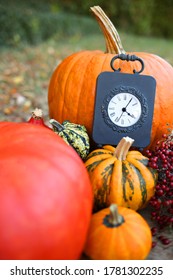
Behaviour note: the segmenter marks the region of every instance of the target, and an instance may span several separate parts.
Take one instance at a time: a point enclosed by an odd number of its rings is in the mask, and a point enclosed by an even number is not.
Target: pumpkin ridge
[[[108,158],[112,157],[112,155],[105,153],[101,154],[100,152],[99,154],[97,154],[93,157],[89,157],[85,163],[86,167],[87,166],[91,163],[99,160],[103,160],[102,161]]]
[[[146,244],[147,245],[149,244],[147,243],[143,240],[147,238],[147,235],[151,240],[151,232],[149,227],[146,227],[147,223],[138,212],[135,212],[135,219],[133,218],[134,216],[133,210],[128,208],[122,208],[121,211],[121,215],[126,217],[125,221],[127,226],[126,229],[128,233],[127,232],[126,237],[128,234],[129,240],[131,235],[132,238],[135,231],[135,226],[136,228],[136,232],[138,232],[139,228],[139,223],[140,225],[140,239],[137,235],[138,243],[142,245],[142,240],[143,242],[143,246],[141,246],[143,249],[143,257],[141,258],[145,259],[146,257],[146,252],[148,249],[148,253],[149,252],[151,248],[151,242],[150,245],[149,243],[150,248],[146,248]],[[139,245],[138,248],[136,251],[137,254],[139,250]],[[131,256],[129,255],[128,259],[131,259]],[[138,256],[135,256],[135,259],[138,259]],[[132,246],[132,250],[134,253],[134,249]],[[133,228],[133,231],[131,231],[131,228]],[[128,210],[132,210],[133,211],[128,211]],[[142,233],[142,237],[141,239],[141,235]],[[145,243],[145,247],[144,245]]]
[[[122,251],[121,255],[121,259],[125,260],[129,260],[131,259],[131,255],[127,249],[129,246],[130,240],[132,239],[130,239],[128,234],[125,232],[127,232],[126,221],[126,217],[125,219],[125,223],[123,224],[122,225],[122,229],[123,227],[126,228],[126,230],[124,231],[121,230],[119,234],[120,235],[121,245],[120,243],[121,247],[121,251]],[[124,218],[123,212],[121,212],[121,214]],[[117,233],[115,233],[116,235],[116,239],[117,237]],[[133,233],[134,235],[134,232]]]
[[[100,162],[95,168],[90,176],[91,183],[92,183],[95,201],[94,206],[94,210],[99,210],[101,205],[101,208],[105,208],[107,205],[107,198],[109,193],[110,185],[110,180],[113,167],[114,163],[116,160],[115,156],[110,158],[108,158]],[[95,174],[97,174],[97,179],[94,178],[96,178]]]
[[[153,179],[152,176],[150,169],[141,162],[139,161],[141,160],[138,160],[129,156],[127,159],[129,162],[133,164],[135,168],[137,168],[142,175],[144,177],[148,179],[148,183],[151,184],[151,180],[149,183],[149,180]],[[148,176],[150,178],[147,178],[147,174]]]
[[[132,196],[134,195],[134,181],[133,183],[130,179],[130,171],[128,167],[130,167],[130,163],[129,165],[127,161],[124,162],[123,160],[122,166],[123,180],[122,184],[123,190],[123,197],[125,202],[129,201],[129,199],[132,200]],[[128,181],[129,185],[130,188],[132,192],[130,197],[128,200],[126,194],[126,189],[125,184],[126,186],[126,181]]]
[[[136,219],[135,220],[131,218],[133,217],[133,212],[131,214],[130,212],[126,214],[126,223],[128,223],[130,228],[131,224],[132,225],[136,224],[136,221],[141,220],[141,214],[138,212],[136,212]],[[147,223],[146,220],[143,220],[143,223],[141,224],[141,228],[145,229],[145,224]],[[131,208],[130,210],[132,210],[133,211]],[[128,208],[125,209],[128,209],[129,210]]]
[[[93,151],[87,156],[85,164],[90,158],[93,158],[93,161],[97,155],[107,155],[112,156],[113,155],[112,152],[106,150],[100,149],[98,149]]]
[[[162,95],[158,93],[158,80],[156,79],[157,80],[156,87],[156,93],[154,109],[153,116],[153,122],[152,127],[155,126],[155,133],[152,128],[152,135],[153,141],[154,143],[157,133],[158,129],[160,125],[160,121],[156,125],[155,119],[161,119],[161,115],[160,104],[162,104],[162,100],[161,100]],[[156,61],[156,56],[152,54],[148,57],[148,55],[147,54],[143,54],[147,57],[145,61],[144,60],[145,66],[147,63],[147,67],[145,67],[145,68],[150,69],[152,66],[152,69],[154,64],[155,66]],[[164,67],[160,64],[159,61],[159,59],[157,59],[157,64],[158,62],[160,68],[160,65],[163,70],[161,71],[165,71]],[[146,72],[144,68],[144,74]],[[151,75],[150,73],[148,74],[148,73],[146,74]],[[159,103],[159,108],[158,106]],[[156,102],[157,100],[157,104]]]
[[[142,154],[138,151],[129,151],[127,157],[132,157],[138,160],[143,159],[149,159],[147,157]]]
[[[70,56],[66,58],[67,59],[63,61],[60,64],[54,71],[50,81],[49,86],[48,100],[50,104],[55,100],[55,95],[57,96],[58,106],[59,106],[58,110],[58,116],[61,116],[61,120],[59,117],[57,118],[61,123],[63,120],[63,115],[62,113],[64,105],[65,94],[65,90],[66,82],[68,78],[69,73],[70,73],[77,58],[77,56],[73,57],[75,56],[71,55]],[[63,72],[63,83],[61,80],[61,70],[67,63],[68,65],[66,72]],[[52,112],[51,111],[51,106],[49,106],[49,114],[52,119],[54,117],[56,120],[56,116],[53,116]],[[83,56],[83,52],[82,51],[78,53],[78,55],[79,57]],[[59,85],[61,86],[61,90],[60,90]],[[60,92],[62,93],[60,95],[59,91]],[[61,98],[58,97],[61,96]],[[61,107],[60,105],[61,103]]]
[[[126,161],[124,161],[123,164],[123,178],[124,176],[127,181],[128,179],[130,190],[131,188],[131,192],[132,193],[128,194],[128,203],[123,205],[123,206],[131,208],[133,204],[133,209],[137,210],[139,208],[140,204],[139,196],[141,196],[140,185],[140,180],[139,175],[136,171],[136,168],[130,162]],[[128,189],[126,185],[126,192],[128,192]]]
[[[107,250],[107,244],[105,242],[105,237],[106,237],[104,232],[105,230],[105,226],[102,222],[102,219],[100,222],[95,219],[96,217],[94,215],[96,214],[93,214],[93,218],[91,221],[90,228],[90,235],[87,241],[87,243],[85,247],[84,251],[88,257],[90,255],[89,253],[90,249],[89,248],[91,243],[92,245],[93,252],[92,259],[98,259],[97,253],[99,248],[104,245],[106,252]],[[98,242],[94,242],[92,241],[96,238],[94,237],[99,235],[100,236],[100,240],[99,238]],[[104,255],[103,257],[102,254],[99,257],[100,260],[104,259]],[[96,228],[94,225],[96,223],[100,225],[100,226]]]
[[[123,223],[121,226],[116,228],[112,229],[112,234],[110,234],[109,243],[108,242],[109,246],[108,249],[107,247],[109,259],[115,259],[119,260],[121,259],[119,255],[119,252],[116,252],[116,249],[114,253],[112,249],[113,248],[113,244],[115,244],[115,240],[119,240],[118,245],[119,247],[120,245],[121,251],[121,252],[124,251],[126,255],[127,253],[127,248],[125,239],[122,238],[123,234],[121,228],[122,225],[123,227]],[[127,258],[122,258],[125,259]]]
[[[155,184],[155,180],[153,179],[153,175],[149,168],[147,167],[140,162],[134,159],[129,157],[128,160],[128,161],[132,163],[136,169],[136,172],[140,175],[138,175],[140,179],[141,185],[140,183],[141,188],[142,200],[144,206],[147,200],[148,201],[154,193],[154,191],[153,187]],[[145,181],[144,179],[145,177]]]
[[[95,51],[95,53],[91,52],[92,54],[86,64],[86,65],[82,80],[81,87],[78,87],[79,95],[79,100],[77,103],[77,108],[78,108],[76,116],[77,116],[77,120],[76,121],[80,123],[81,117],[83,114],[86,116],[90,115],[90,108],[94,106],[94,101],[92,97],[94,94],[95,96],[95,89],[96,85],[95,81],[89,81],[88,76],[89,78],[92,72],[94,76],[95,74],[95,73],[100,72],[100,68],[102,64],[102,58],[104,58],[104,53],[100,51]],[[87,96],[85,93],[85,89],[88,88],[89,92],[90,92],[90,96]],[[85,124],[86,118],[85,116],[85,120],[84,118],[83,123],[86,127],[88,129],[87,125]],[[79,62],[79,69],[81,68],[81,64]],[[92,109],[92,114],[93,116],[94,112]],[[81,104],[83,104],[83,106],[78,106]],[[86,61],[87,57],[83,60]],[[97,79],[97,75],[96,75],[95,80]],[[89,90],[90,86],[91,88],[91,90]],[[93,102],[92,103],[92,104],[89,103]],[[92,119],[89,120],[92,121]],[[92,87],[91,85],[92,83]]]
[[[84,52],[81,52],[78,54],[77,52],[75,62],[70,65],[71,66],[69,73],[65,82],[63,83],[65,84],[64,89],[64,93],[66,92],[70,92],[67,89],[69,79],[71,82],[71,76],[73,75],[73,71],[71,71],[71,69],[75,68],[76,70],[76,65],[78,65],[81,60],[81,55],[83,58]],[[75,92],[76,95],[78,93],[78,103],[77,101],[77,97],[75,97],[75,107],[74,105],[73,110],[76,109],[78,115],[78,108],[79,104],[80,94],[82,90],[82,82],[81,83],[81,90],[78,92]],[[64,112],[66,106],[67,100],[62,100],[63,104],[64,104],[62,112],[62,116],[67,115]],[[85,53],[88,55],[85,57],[90,57],[90,56],[94,57],[95,55],[96,54],[90,51],[85,51]],[[78,121],[77,115],[75,114],[76,119],[72,119],[74,120],[72,121],[77,123]],[[84,74],[85,73],[84,69],[88,68],[87,67],[87,63],[85,63],[85,68],[83,68]],[[82,81],[84,80],[84,75],[81,75],[81,71],[82,72],[80,69],[80,78],[81,76],[83,77]],[[71,102],[72,102],[72,99],[68,101]],[[73,63],[73,59],[74,59],[73,57],[72,61]],[[64,96],[65,98],[65,93]],[[64,119],[66,118],[65,116]],[[69,68],[69,65],[68,66]],[[81,67],[80,68],[81,70]],[[81,82],[81,79],[80,80]]]
[[[145,204],[147,200],[147,186],[146,181],[145,181],[143,176],[141,174],[138,168],[135,167],[136,171],[136,173],[138,174],[140,185],[139,183],[139,187],[141,192],[141,197],[142,199],[140,207],[143,205],[145,205]]]
[[[88,170],[89,173],[90,171],[89,175],[91,176],[91,172],[94,172],[93,171],[102,160],[98,160],[98,161],[93,162],[90,164],[86,166],[87,170]]]
[[[110,157],[108,158],[107,158],[101,161],[94,170],[91,176],[91,180],[93,183],[93,187],[98,186],[94,189],[100,189],[98,188],[102,187],[102,182],[104,171],[105,170],[106,170],[109,165],[113,164],[118,160],[114,157]],[[99,174],[97,176],[96,184],[97,183],[99,183],[95,185],[95,183],[93,182],[95,179],[95,173]]]
[[[82,77],[81,86],[79,91],[78,94],[78,102],[76,102],[77,111],[76,118],[76,122],[78,122],[78,119],[80,124],[79,111],[80,110],[78,110],[80,103],[81,105],[80,100],[83,100],[83,94],[84,84],[87,77],[86,71],[93,58],[93,56],[94,58],[96,54],[94,52],[90,52],[90,59],[88,60],[86,60],[87,58],[85,57],[85,62],[87,61],[87,63],[85,63],[84,74],[82,75],[81,74],[80,72],[80,76],[83,76]],[[80,64],[80,68],[81,70],[81,66]],[[91,55],[92,53],[92,57]]]
[[[160,56],[153,54],[147,55],[149,54],[145,53],[141,56],[145,55],[146,59],[145,63],[148,67],[144,67],[148,69],[150,68],[154,68],[154,64],[155,66],[155,71],[153,71],[153,76],[156,80],[157,81],[156,86],[156,94],[154,111],[153,120],[153,125],[151,126],[155,127],[154,131],[152,128],[152,135],[153,143],[156,143],[157,139],[158,139],[162,136],[163,132],[163,130],[161,134],[159,131],[160,131],[160,126],[165,126],[167,122],[167,120],[163,121],[163,116],[166,115],[166,119],[168,116],[165,108],[170,106],[167,101],[166,103],[165,101],[167,92],[165,94],[165,98],[163,99],[162,91],[166,90],[165,89],[166,84],[161,86],[160,81],[160,76],[157,70],[157,68],[161,69],[160,72],[161,72],[163,77],[165,76],[167,79],[172,76],[170,76],[169,71],[171,70],[172,66],[167,63],[167,61],[163,60]],[[158,88],[160,88],[160,93],[158,92]],[[148,73],[148,70],[147,72],[148,75],[151,75],[151,73]],[[144,68],[144,74],[146,72]],[[158,121],[156,123],[155,119],[156,120]],[[171,123],[172,125],[172,121],[171,119]]]
[[[138,254],[139,250],[141,255],[141,251],[143,252],[141,256],[143,260],[144,259],[146,258],[146,250],[148,251],[150,251],[151,247],[149,243],[150,248],[145,249],[147,248],[145,247],[148,246],[147,242],[143,241],[148,238],[145,237],[146,233],[145,226],[142,225],[140,221],[140,229],[141,233],[140,234],[140,238],[139,235],[136,236],[135,241],[133,244],[127,241],[128,243],[128,248],[130,247],[135,255],[133,258],[129,253],[127,259],[132,259],[130,260],[137,259],[138,259]],[[132,228],[130,223],[127,222],[127,219],[126,222],[128,223],[128,227],[126,227],[126,237],[127,235],[130,241],[133,237],[135,230],[135,224],[136,226],[136,233],[139,229],[138,228],[139,226],[135,223],[133,223],[133,231],[130,229]],[[147,230],[147,234],[149,232],[148,228]],[[145,230],[143,234],[142,235],[143,230]],[[148,237],[148,234],[147,235]]]
[[[137,160],[143,164],[143,165],[147,166],[148,162],[148,158],[145,158]]]
[[[126,176],[127,175],[126,173],[125,166],[125,165],[122,161],[122,175],[123,173],[122,178],[122,193],[124,202],[127,203],[128,201],[126,191],[126,186],[127,188],[126,183],[127,181],[129,186],[130,186],[130,183]],[[125,172],[125,177],[124,175]]]
[[[110,150],[113,154],[115,151],[115,147],[114,147],[110,145],[104,145],[102,148],[102,149],[107,150],[110,152]]]
[[[94,210],[99,210],[100,206],[101,208],[105,208],[107,205],[107,196],[109,192],[109,185],[111,177],[111,175],[113,167],[113,163],[111,164],[106,166],[103,170],[101,174],[102,176],[102,183],[100,188],[94,190],[95,200]]]
[[[93,158],[94,157],[90,157],[85,163],[85,165],[89,173],[90,178],[91,176],[91,175],[94,170],[100,163],[109,158],[110,158],[110,156],[106,154],[101,154],[103,155],[97,155]]]
[[[156,183],[158,179],[158,174],[156,169],[153,169],[149,167],[148,168],[150,171],[153,177],[154,182]]]
[[[105,62],[107,59],[108,57],[109,59],[109,55],[105,56],[107,55],[105,55],[103,60],[102,61],[101,71],[99,72],[103,72],[105,67],[104,68]],[[110,67],[110,69],[111,69],[111,68]]]
[[[66,68],[70,68],[68,74],[64,83],[64,87],[63,92],[68,92],[69,94],[69,90],[67,89],[69,86],[70,81],[71,83],[73,73],[72,69],[76,68],[76,64],[77,66],[80,60],[81,62],[81,57],[83,57],[83,53],[81,51],[80,54],[75,56],[75,60],[74,57],[71,62],[71,64],[70,62]],[[70,103],[73,109],[73,110],[78,111],[76,110],[78,102],[75,102],[75,106],[74,104],[72,105],[71,103],[72,99],[70,98],[71,94],[71,91],[70,93],[69,100],[65,99],[62,100],[63,106],[62,112],[61,113],[63,121],[65,118],[66,120],[66,111],[68,111],[68,106]],[[85,51],[85,56],[90,56],[91,54],[91,52],[89,51]],[[77,123],[77,118],[75,114],[75,119],[72,120],[72,121]],[[78,93],[78,100],[79,98],[79,94],[81,93]],[[64,93],[64,98],[65,98],[65,94]]]
[[[164,101],[161,97],[163,96],[160,94],[158,94],[157,85],[156,88],[156,92],[159,106],[159,109],[157,113],[157,119],[159,114],[159,123],[158,123],[154,138],[160,138],[161,134],[162,135],[159,130],[160,128],[161,123],[160,122],[161,117],[167,113],[166,111],[165,113],[165,109],[166,105],[163,106],[163,101]],[[157,62],[162,69],[162,76],[164,72],[166,74],[164,75],[168,78],[167,79],[171,77],[168,72],[167,68],[162,64],[163,59],[162,58],[158,56],[157,58]],[[167,121],[166,119],[164,123],[161,124],[166,125]],[[167,98],[166,96],[167,92],[165,95],[165,98]],[[169,125],[172,125],[172,121],[171,119],[171,124]],[[158,81],[159,83],[159,80]],[[168,108],[168,105],[167,106]],[[166,115],[167,117],[167,114]],[[168,122],[169,124],[169,121]]]
[[[137,154],[134,153],[134,154],[130,152],[129,153],[127,157],[127,161],[129,158],[132,158],[137,161],[144,165],[145,166],[147,166],[149,159],[141,154],[139,153],[140,154],[135,153]]]

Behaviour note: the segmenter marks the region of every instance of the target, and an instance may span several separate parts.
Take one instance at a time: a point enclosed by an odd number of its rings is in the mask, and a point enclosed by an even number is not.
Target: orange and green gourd
[[[147,166],[148,162],[148,158],[146,157],[140,152],[136,150],[129,150],[134,141],[134,140],[128,137],[123,137],[115,148],[110,145],[106,145],[101,148],[92,151],[88,156],[85,162],[85,165],[88,170],[93,189],[94,197],[94,211],[97,211],[108,206],[113,203],[136,210],[140,209],[145,207],[150,199],[154,194],[158,175],[156,170]]]
[[[89,154],[90,148],[90,141],[86,128],[82,125],[72,123],[66,120],[61,124],[57,121],[54,119],[50,119],[50,121],[49,121],[53,127],[53,131],[57,134],[69,145],[73,147],[80,157],[84,160],[87,156]]]

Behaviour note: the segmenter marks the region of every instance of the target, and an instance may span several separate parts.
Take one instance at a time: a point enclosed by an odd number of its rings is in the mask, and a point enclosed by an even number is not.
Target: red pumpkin
[[[82,161],[75,151],[69,146],[57,135],[52,131],[46,128],[26,123],[14,123],[2,122],[0,126],[0,205],[1,209],[0,214],[0,259],[78,259],[83,249],[90,221],[92,209],[92,190],[87,172]]]
[[[96,85],[97,78],[100,73],[106,71],[113,71],[110,65],[112,58],[117,54],[126,53],[122,46],[120,38],[114,26],[99,6],[96,6],[91,8],[91,9],[103,32],[106,43],[106,51],[104,52],[100,50],[86,50],[77,52],[64,59],[56,68],[50,80],[48,96],[50,118],[53,118],[62,123],[65,119],[75,123],[83,124],[91,137],[92,131],[94,112]],[[142,74],[146,75],[150,75],[155,78],[157,83],[156,88],[156,94],[150,147],[153,146],[163,133],[167,132],[167,123],[172,124],[173,122],[173,116],[172,112],[173,104],[172,92],[173,84],[173,67],[166,61],[157,55],[144,52],[137,52],[130,49],[126,54],[134,54],[141,58],[144,62],[145,67]],[[124,61],[117,59],[114,64],[115,69],[121,68],[121,72],[126,73],[133,73],[133,70],[139,71],[142,68],[139,62]]]

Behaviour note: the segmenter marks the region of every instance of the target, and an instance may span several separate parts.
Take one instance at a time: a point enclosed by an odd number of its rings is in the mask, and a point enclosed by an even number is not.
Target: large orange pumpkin
[[[88,50],[81,51],[73,54],[64,59],[56,68],[51,78],[49,87],[48,96],[49,109],[50,117],[62,122],[67,119],[75,123],[83,124],[87,129],[90,136],[91,136],[92,130],[96,85],[96,81],[99,74],[104,71],[113,71],[110,65],[111,59],[117,54],[125,53],[118,34],[112,23],[99,6],[91,7],[91,10],[95,16],[103,32],[106,42],[106,53],[99,50],[88,51]],[[157,55],[141,52],[127,52],[135,54],[144,61],[145,67],[143,74],[153,76],[156,80],[157,84],[156,89],[156,97],[154,111],[151,140],[150,146],[156,142],[167,129],[166,123],[172,124],[173,120],[172,107],[173,109],[173,100],[172,96],[173,92],[173,67],[166,61]],[[128,62],[117,59],[114,65],[117,70],[120,66],[122,72],[127,73],[133,73],[133,69],[140,70],[140,66],[139,62]]]

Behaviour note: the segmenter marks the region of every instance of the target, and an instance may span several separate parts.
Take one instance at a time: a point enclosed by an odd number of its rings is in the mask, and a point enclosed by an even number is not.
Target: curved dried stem
[[[125,53],[125,51],[122,45],[121,40],[118,33],[116,29],[110,20],[101,8],[102,7],[96,6],[92,6],[94,7],[90,7],[90,9],[94,15],[99,24],[102,31],[103,32],[106,43],[106,51],[107,53],[116,54],[120,54]]]
[[[128,137],[123,137],[118,144],[115,150],[115,153],[114,153],[118,160],[125,160],[128,152],[134,141],[132,138]]]

